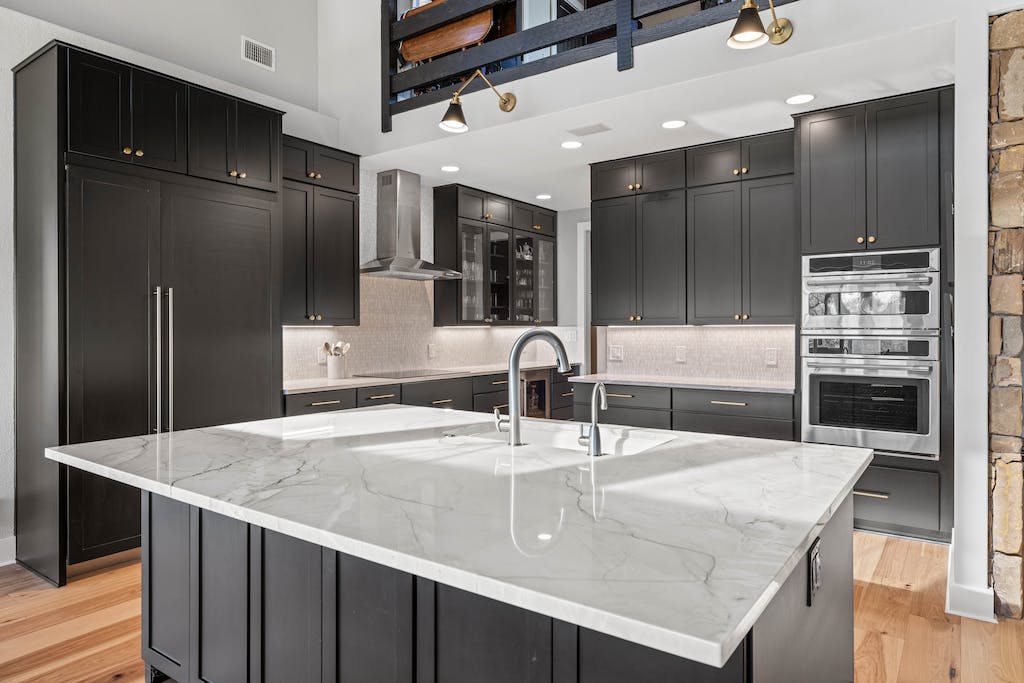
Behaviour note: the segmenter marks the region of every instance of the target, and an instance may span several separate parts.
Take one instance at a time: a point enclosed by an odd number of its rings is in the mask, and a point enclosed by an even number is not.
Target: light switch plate
[[[765,349],[765,362],[766,366],[770,367],[774,367],[778,366],[778,348],[770,347]]]
[[[687,362],[687,346],[675,346],[675,359],[677,363],[684,364]]]
[[[566,341],[572,343],[577,341],[578,337],[576,329],[571,329],[567,331],[566,337]]]
[[[608,345],[608,361],[624,361],[624,353],[622,345]]]

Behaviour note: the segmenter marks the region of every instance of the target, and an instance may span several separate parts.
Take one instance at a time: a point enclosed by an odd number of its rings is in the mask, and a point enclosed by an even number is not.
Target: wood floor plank
[[[941,621],[935,621],[909,614],[897,683],[932,683],[955,680],[960,666],[960,625]]]
[[[855,659],[856,683],[896,683],[904,644],[902,639],[896,638],[873,631],[855,629]]]

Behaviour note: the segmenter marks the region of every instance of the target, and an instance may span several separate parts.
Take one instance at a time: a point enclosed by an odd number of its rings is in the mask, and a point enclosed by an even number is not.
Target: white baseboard
[[[4,538],[0,538],[0,566],[2,566],[13,563],[15,560],[15,537],[13,536]]]
[[[947,586],[945,611],[950,614],[982,621],[993,623],[997,622],[994,612],[994,593],[991,587],[983,588],[957,583],[953,566],[955,540],[956,536],[954,531],[949,549],[947,569]]]

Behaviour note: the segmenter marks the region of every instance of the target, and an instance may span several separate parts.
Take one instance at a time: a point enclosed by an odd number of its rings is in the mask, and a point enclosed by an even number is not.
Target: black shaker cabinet
[[[593,201],[638,194],[685,188],[685,154],[683,150],[674,150],[634,158],[600,163],[591,165],[591,197]]]
[[[359,194],[359,156],[312,142],[285,135],[282,139],[282,178],[288,179],[355,194]]]
[[[282,322],[290,325],[308,324],[359,325],[359,259],[358,196],[313,185],[286,180],[282,186],[283,231]]]
[[[688,192],[688,223],[689,323],[694,324],[758,324],[791,323],[795,321],[797,273],[796,258],[796,230],[792,176],[779,176],[696,188]]]
[[[685,324],[686,281],[685,260],[685,192],[680,190],[640,194],[636,196],[595,202],[592,206],[592,314],[594,324],[602,325],[647,324]]]
[[[798,117],[798,152],[800,163],[800,208],[804,253],[821,253],[867,249],[888,249],[937,245],[940,240],[940,213],[944,203],[940,197],[939,130],[939,90],[932,90]]]
[[[687,187],[722,183],[737,180],[792,174],[794,170],[794,139],[792,131],[783,131],[687,149]]]
[[[275,111],[237,100],[225,95],[197,87],[189,87],[188,170],[191,175],[263,190],[277,191],[280,180],[280,114]]]
[[[66,581],[67,566],[139,546],[139,495],[126,486],[58,465],[42,455],[47,446],[271,417],[280,413],[280,323],[278,305],[280,209],[272,194],[185,177],[188,85],[180,81],[54,41],[15,68],[17,341],[16,354],[16,558],[58,586]],[[268,117],[264,132],[278,130],[280,113],[260,109]],[[278,149],[279,137],[273,135],[264,147]]]
[[[187,170],[187,87],[185,83],[86,52],[70,51],[68,57],[68,148],[76,152],[182,173]]]

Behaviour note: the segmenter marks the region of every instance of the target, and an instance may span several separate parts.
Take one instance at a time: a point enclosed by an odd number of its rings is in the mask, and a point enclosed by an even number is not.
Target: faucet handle
[[[510,424],[511,416],[504,416],[500,413],[500,409],[496,407],[493,412],[496,430],[500,433],[506,433],[510,431]]]

